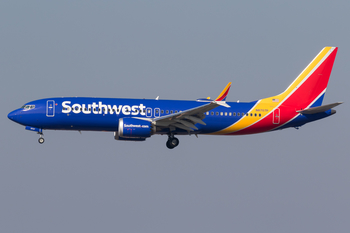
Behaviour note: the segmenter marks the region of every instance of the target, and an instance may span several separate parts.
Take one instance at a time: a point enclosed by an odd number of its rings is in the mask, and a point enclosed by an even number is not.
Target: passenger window
[[[164,110],[161,110],[161,114],[164,114]]]
[[[259,117],[261,117],[261,114],[259,114]]]
[[[211,112],[211,115],[214,115],[214,112]]]
[[[229,112],[229,116],[233,115],[231,114],[233,113]]]
[[[169,114],[169,110],[166,110],[166,114]]]
[[[234,111],[233,116],[236,116],[236,113]]]
[[[240,113],[238,111],[237,116],[240,116]]]
[[[216,112],[217,117],[219,114],[219,112]]]
[[[173,114],[173,110],[171,110],[170,113]]]

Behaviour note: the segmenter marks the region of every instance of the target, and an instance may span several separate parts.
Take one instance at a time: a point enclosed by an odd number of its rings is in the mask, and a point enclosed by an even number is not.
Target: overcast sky
[[[52,233],[73,232],[140,232],[144,233],[213,232],[348,232],[350,228],[350,210],[349,107],[350,2],[344,1],[172,1],[4,1],[0,1],[0,95],[1,99],[0,172],[0,232]],[[90,132],[44,131],[46,141],[42,146],[37,142],[38,135],[7,119],[7,114],[27,102],[47,97],[76,96],[139,98],[182,99],[193,100],[209,96],[216,97],[230,80],[232,85],[227,101],[251,101],[281,93],[318,53],[324,46],[338,46],[339,50],[324,100],[325,104],[341,101],[346,102],[336,108],[337,114],[299,128],[248,136],[179,136],[180,145],[171,151],[165,147],[166,136],[154,136],[143,142],[129,142],[115,141],[112,132]]]

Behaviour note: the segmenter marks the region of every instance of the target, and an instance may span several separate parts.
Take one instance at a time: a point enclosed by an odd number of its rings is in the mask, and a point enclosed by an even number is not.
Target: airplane
[[[216,99],[204,98],[193,101],[185,100],[172,100],[146,99],[106,98],[74,97],[49,98],[32,101],[15,110],[8,114],[9,119],[24,126],[26,130],[37,132],[40,136],[38,140],[40,144],[44,143],[43,130],[105,131],[114,132],[114,139],[124,141],[144,141],[153,135],[168,135],[166,146],[170,149],[177,147],[180,141],[174,135],[245,135],[273,131],[292,127],[297,128],[307,123],[327,117],[337,113],[333,108],[343,102],[322,105],[331,72],[338,48],[334,47],[325,47],[288,87],[285,91],[278,95],[250,102],[225,102],[231,86],[231,81],[223,90]]]

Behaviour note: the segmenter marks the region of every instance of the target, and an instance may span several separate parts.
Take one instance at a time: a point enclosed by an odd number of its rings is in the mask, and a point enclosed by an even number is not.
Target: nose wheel
[[[179,145],[179,141],[176,137],[172,136],[169,136],[167,141],[166,144],[167,148],[172,149],[178,146]]]
[[[44,137],[43,139],[43,134],[40,134],[40,138],[38,140],[39,143],[42,144],[45,142]]]

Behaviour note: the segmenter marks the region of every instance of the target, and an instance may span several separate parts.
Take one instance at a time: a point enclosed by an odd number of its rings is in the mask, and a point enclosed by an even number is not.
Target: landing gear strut
[[[44,134],[40,133],[40,138],[38,140],[39,143],[42,144],[43,144],[45,140],[44,141],[43,135]]]
[[[166,143],[167,148],[172,149],[179,145],[179,140],[175,137],[173,136],[175,135],[170,134],[168,137],[168,139]]]

